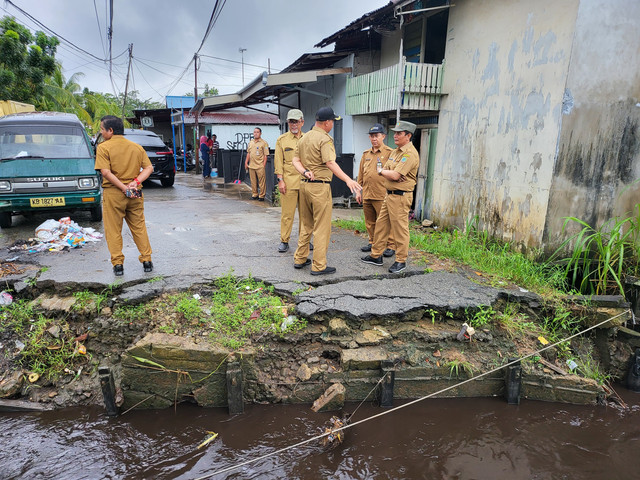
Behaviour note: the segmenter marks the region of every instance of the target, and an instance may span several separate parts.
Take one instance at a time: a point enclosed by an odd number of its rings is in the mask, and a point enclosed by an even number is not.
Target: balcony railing
[[[367,74],[347,79],[346,92],[346,115],[368,114],[395,111],[399,100],[399,80],[398,70],[401,66],[398,64]],[[443,66],[438,64],[407,63],[403,65],[401,105],[400,109],[407,110],[438,111],[440,106]]]

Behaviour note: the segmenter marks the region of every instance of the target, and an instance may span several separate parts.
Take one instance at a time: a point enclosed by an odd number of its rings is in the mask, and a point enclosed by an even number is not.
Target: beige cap
[[[397,122],[396,127],[389,129],[396,132],[404,131],[407,131],[413,134],[414,133],[416,129],[416,125],[410,122],[400,120],[402,121]]]
[[[303,113],[301,110],[297,109],[290,109],[287,115],[287,120],[299,120],[303,119]]]

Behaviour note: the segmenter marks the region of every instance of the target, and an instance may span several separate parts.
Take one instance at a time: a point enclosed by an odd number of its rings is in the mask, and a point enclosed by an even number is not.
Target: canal
[[[344,444],[325,452],[319,444],[308,444],[219,475],[215,472],[321,434],[332,414],[314,414],[307,405],[249,405],[243,415],[230,417],[225,409],[205,409],[190,405],[180,405],[177,409],[136,411],[111,419],[99,408],[79,408],[37,413],[0,413],[0,479],[189,479],[218,478],[241,479],[536,479],[623,479],[640,478],[640,395],[618,386],[617,390],[629,407],[626,411],[610,406],[588,407],[523,400],[519,406],[508,406],[502,398],[464,399],[429,399],[348,429]],[[381,409],[371,404],[363,404],[356,412],[355,421],[380,413]],[[218,437],[205,447],[197,448],[207,437],[208,430],[218,433]],[[345,411],[354,411],[357,404],[347,404]]]

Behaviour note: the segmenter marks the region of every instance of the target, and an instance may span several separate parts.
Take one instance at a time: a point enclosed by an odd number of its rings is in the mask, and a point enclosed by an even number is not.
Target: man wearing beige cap
[[[288,132],[281,135],[276,141],[274,161],[274,170],[277,177],[277,185],[280,193],[281,213],[281,242],[278,248],[279,253],[283,253],[289,251],[289,240],[291,235],[295,212],[299,199],[300,175],[293,166],[292,161],[299,139],[303,136],[302,129],[304,122],[303,113],[298,109],[290,109],[287,115]]]
[[[405,121],[400,121],[390,130],[394,131],[394,140],[397,148],[392,151],[387,162],[383,167],[378,169],[378,174],[384,177],[387,194],[376,222],[374,242],[372,246],[370,255],[361,258],[363,262],[379,266],[383,265],[382,255],[385,249],[389,235],[393,236],[396,246],[396,260],[388,270],[392,273],[399,273],[406,269],[406,262],[409,246],[409,211],[411,207],[419,162],[419,155],[411,141],[416,128],[415,124]]]
[[[300,230],[298,244],[294,257],[294,268],[299,269],[311,264],[311,275],[335,274],[336,268],[327,266],[327,252],[330,241],[331,229],[332,206],[331,181],[334,174],[346,183],[352,193],[357,194],[363,189],[357,182],[344,173],[336,161],[336,154],[332,137],[327,133],[333,129],[335,120],[340,120],[331,107],[324,107],[317,110],[315,126],[299,140],[292,161],[293,165],[302,176],[300,187],[299,212],[300,218]],[[308,258],[310,241],[312,233],[314,237],[315,248],[312,261]]]

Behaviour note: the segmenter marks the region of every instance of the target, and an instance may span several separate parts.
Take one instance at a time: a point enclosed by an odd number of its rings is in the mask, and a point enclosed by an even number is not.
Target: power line
[[[98,57],[76,45],[72,42],[68,40],[51,29],[38,20],[27,12],[22,9],[16,5],[10,0],[5,0],[5,2],[9,4],[19,11],[24,15],[30,19],[42,28],[54,35],[58,38],[63,40],[78,50],[91,57],[104,62],[105,60]]]
[[[101,26],[99,18],[97,9],[96,0],[93,0],[95,14],[98,27],[98,30],[101,43],[103,49],[103,53],[106,57],[106,52],[103,38],[102,37]]]

